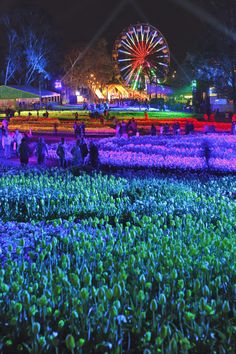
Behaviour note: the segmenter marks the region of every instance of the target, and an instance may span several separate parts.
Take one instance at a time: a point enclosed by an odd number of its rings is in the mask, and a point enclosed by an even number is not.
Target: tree
[[[40,81],[40,78],[45,79],[50,79],[50,74],[48,68],[48,64],[50,52],[50,46],[48,42],[45,34],[40,36],[39,36],[29,27],[25,29],[24,36],[22,42],[24,50],[24,60],[25,58],[24,73],[23,80],[25,85],[29,85],[36,81]]]
[[[217,91],[232,100],[234,105],[234,111],[236,111],[236,84],[235,80],[236,66],[236,10],[234,2],[230,0],[226,3],[218,0],[214,0],[207,2],[198,0],[197,2],[202,5],[201,12],[197,6],[198,13],[203,15],[201,17],[204,28],[205,34],[195,48],[188,52],[184,64],[184,70],[189,72],[192,79],[197,79],[203,81],[209,86],[211,85],[216,87]]]
[[[64,66],[65,74],[63,79],[66,84],[74,90],[78,89],[80,87],[85,87],[91,89],[95,87],[103,88],[113,77],[113,67],[111,58],[108,53],[107,48],[107,43],[105,39],[99,39],[96,44],[92,47],[81,45],[77,48],[73,48],[65,57],[65,62]]]
[[[8,83],[14,76],[19,69],[20,65],[20,54],[21,56],[19,42],[20,44],[19,38],[17,32],[13,29],[11,27],[9,18],[6,16],[2,18],[2,22],[5,26],[7,29],[7,40],[8,46],[6,51],[5,64],[5,70],[3,73],[3,79],[4,85],[7,85]]]
[[[54,42],[51,34],[52,32],[48,15],[42,9],[26,5],[26,6],[16,9],[8,14],[2,16],[1,23],[5,30],[6,36],[5,65],[2,74],[4,84],[11,83],[15,83],[22,85],[38,84],[42,80],[48,80],[50,77],[50,64],[54,58]]]

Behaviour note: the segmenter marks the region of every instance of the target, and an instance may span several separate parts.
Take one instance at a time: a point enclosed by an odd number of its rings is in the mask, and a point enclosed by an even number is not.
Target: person
[[[75,120],[77,121],[79,116],[78,113],[79,112],[75,112]]]
[[[28,145],[30,140],[28,135],[27,132],[24,132],[24,136],[25,140],[27,143]]]
[[[127,125],[124,120],[121,122],[121,128],[120,132],[121,131],[120,135],[122,136],[120,137],[123,137],[127,138],[128,136],[127,129]]]
[[[145,120],[148,120],[149,119],[148,112],[149,111],[145,110],[144,115]]]
[[[73,158],[72,159],[72,165],[75,166],[81,166],[83,163],[83,159],[80,147],[80,142],[79,138],[76,142],[76,145],[72,148],[71,153]]]
[[[7,131],[4,125],[2,125],[1,130],[2,140],[1,140],[3,151],[4,149],[5,138]]]
[[[115,136],[119,138],[121,137],[121,123],[117,122],[115,129]]]
[[[80,137],[83,138],[85,137],[85,124],[83,121],[80,126]]]
[[[189,125],[189,133],[194,133],[194,126],[193,122],[190,122]]]
[[[220,117],[220,114],[219,109],[218,107],[215,111],[215,121],[218,121]]]
[[[54,126],[54,135],[57,135],[58,129],[58,124],[56,121],[53,126]]]
[[[56,152],[59,158],[60,166],[60,167],[64,168],[66,167],[65,150],[64,142],[65,142],[63,137],[62,136],[61,141],[58,145]]]
[[[203,158],[204,158],[207,169],[209,169],[210,168],[209,161],[211,157],[211,148],[210,144],[208,140],[204,140],[202,144],[202,150]]]
[[[130,127],[133,133],[133,135],[136,135],[137,131],[137,123],[134,118],[133,116],[130,123]]]
[[[11,156],[11,147],[12,139],[8,132],[7,131],[4,137],[4,154],[6,159],[9,159]]]
[[[8,120],[7,119],[3,119],[2,122],[2,130],[4,127],[5,131],[8,131]]]
[[[175,127],[175,134],[180,134],[180,123],[178,122],[176,122]]]
[[[188,121],[187,121],[185,125],[185,135],[188,135],[190,132],[190,125]]]
[[[18,128],[16,131],[15,129],[15,133],[13,137],[13,141],[15,146],[14,146],[16,153],[17,158],[19,155],[19,147],[21,143],[23,135],[22,137],[22,135],[19,131]]]
[[[160,126],[160,135],[163,135],[164,131],[164,127],[162,123]]]
[[[236,133],[236,114],[233,114],[232,119],[232,125],[231,130],[233,135],[235,135]]]
[[[169,132],[169,124],[167,123],[165,123],[163,128],[163,132],[166,136]]]
[[[40,165],[44,164],[46,156],[47,154],[48,156],[48,149],[46,144],[44,140],[44,138],[40,137],[36,146],[36,149],[37,163]]]
[[[77,121],[75,121],[73,125],[74,133],[75,137],[78,137],[78,126],[79,128]]]
[[[88,148],[86,143],[83,137],[82,139],[81,137],[79,145],[81,152],[83,162],[83,164],[86,157],[88,154]]]
[[[28,143],[28,142],[25,137],[23,137],[20,145],[19,148],[20,161],[22,166],[27,166],[29,159],[30,153],[30,149]]]
[[[89,161],[92,167],[96,168],[98,167],[99,159],[99,153],[97,145],[96,145],[92,142],[90,142],[89,155]]]
[[[152,124],[151,127],[151,134],[152,136],[156,136],[157,132],[157,130],[154,124]]]

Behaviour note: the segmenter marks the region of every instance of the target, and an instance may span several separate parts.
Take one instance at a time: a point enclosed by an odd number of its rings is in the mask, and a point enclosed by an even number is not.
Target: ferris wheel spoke
[[[132,53],[125,51],[121,49],[119,49],[118,52],[123,53],[128,55],[132,55]]]
[[[152,44],[149,50],[149,53],[152,53],[154,49],[155,49],[158,44],[160,44],[160,42],[161,42],[163,38],[161,36],[156,42],[152,43]]]
[[[167,46],[166,45],[162,46],[162,47],[157,49],[156,52],[156,53],[163,50],[167,48]]]
[[[141,35],[142,43],[144,40],[144,36],[143,27],[141,25]]]
[[[137,53],[139,55],[142,53],[139,53],[139,49],[135,43],[134,41],[131,43],[133,43],[133,49],[132,47],[133,52]],[[128,39],[126,39],[128,43],[131,45],[132,45],[130,42],[128,42]],[[131,38],[133,39],[133,37]]]
[[[144,51],[146,51],[144,45],[142,44],[144,43],[139,41],[138,43],[138,47],[140,56],[143,56],[144,55]]]
[[[137,55],[138,56],[142,55],[142,51],[140,47],[140,45],[135,45],[135,51]]]
[[[142,68],[142,66],[140,66],[137,73],[134,84],[133,88],[135,91],[136,87],[137,83],[138,83],[138,79],[139,79]]]
[[[137,68],[133,68],[130,72],[125,78],[126,82],[128,82],[129,83],[132,77],[132,75],[135,75],[135,73],[134,73],[136,69]]]
[[[163,66],[168,67],[168,64],[160,62],[158,62],[158,64]]]
[[[149,44],[151,45],[154,40],[155,36],[156,38],[157,31],[155,31],[153,35]]]
[[[123,43],[130,47],[131,50],[133,50],[134,44],[132,42],[131,43],[127,37],[126,38],[126,39],[122,41]]]
[[[118,59],[119,62],[131,61],[134,59],[130,58],[127,58],[123,59]]]
[[[149,38],[150,40],[149,33],[150,33],[150,29],[148,29],[146,33],[146,42],[148,45]]]
[[[133,36],[131,36],[127,31],[127,35],[133,44],[134,46],[135,44],[135,42]]]
[[[133,50],[132,46],[127,42],[129,41],[125,42],[124,40],[122,40],[122,44],[131,50]]]
[[[127,70],[130,66],[131,68],[132,64],[130,64],[126,66],[122,68],[121,67],[121,71],[123,71]]]
[[[166,54],[165,55],[161,55],[155,57],[157,58],[168,58],[170,56]]]
[[[139,39],[136,31],[134,27],[133,28],[133,29],[137,42],[139,42]]]
[[[143,55],[143,46],[142,48],[143,39],[141,38],[142,39],[141,42],[139,38],[136,45],[136,47],[139,49],[140,55]]]

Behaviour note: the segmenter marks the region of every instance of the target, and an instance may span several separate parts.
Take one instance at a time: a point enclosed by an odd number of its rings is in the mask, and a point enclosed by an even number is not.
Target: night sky
[[[61,39],[61,42],[65,48],[73,46],[75,43],[88,42],[98,34],[108,40],[110,51],[116,38],[122,30],[124,28],[131,24],[135,24],[139,22],[148,22],[159,29],[167,39],[171,52],[173,62],[173,57],[180,61],[184,58],[186,52],[196,39],[200,37],[202,33],[202,25],[199,19],[187,11],[173,0],[62,0],[31,0],[30,3],[40,6],[52,15],[56,31]],[[0,13],[20,5],[26,2],[25,0],[0,0]]]

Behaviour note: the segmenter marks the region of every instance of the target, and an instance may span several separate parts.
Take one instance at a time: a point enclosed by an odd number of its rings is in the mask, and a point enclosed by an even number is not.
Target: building
[[[29,86],[8,86],[2,85],[4,86],[0,86],[0,110],[4,110],[8,108],[13,109],[31,109],[41,106],[39,105],[47,106],[52,105],[56,103],[61,103],[61,98],[60,94],[46,90]]]

